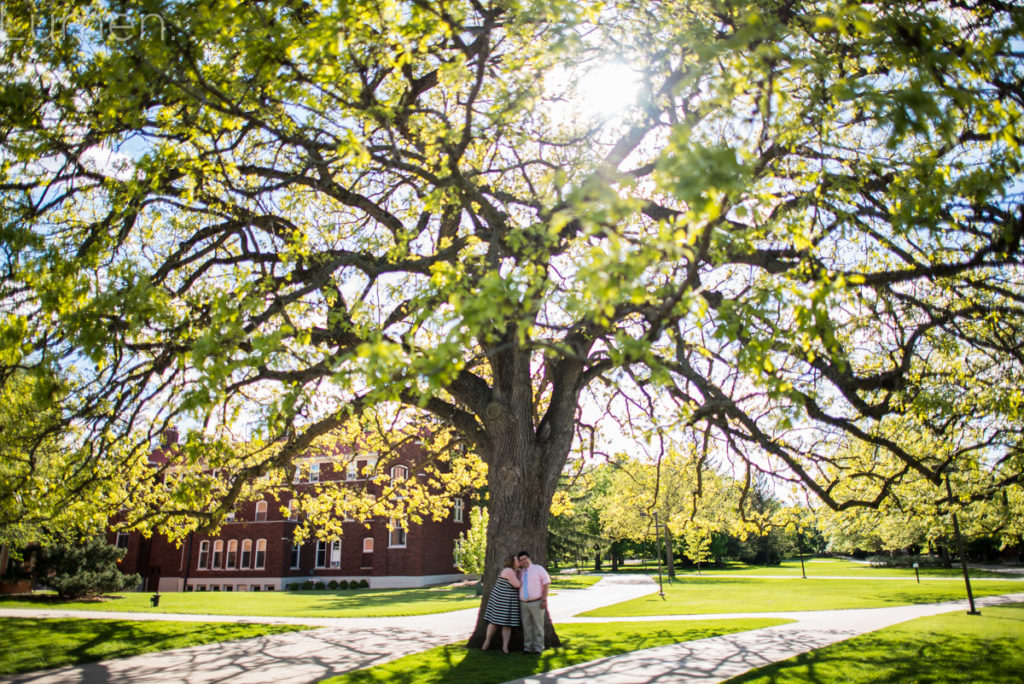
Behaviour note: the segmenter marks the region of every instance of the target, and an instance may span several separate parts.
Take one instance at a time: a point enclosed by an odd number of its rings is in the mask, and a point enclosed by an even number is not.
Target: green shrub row
[[[358,581],[354,580],[351,581],[345,580],[338,581],[333,579],[328,582],[307,580],[300,583],[289,583],[286,588],[292,591],[303,590],[346,589],[369,588],[369,584],[367,580],[363,579]]]
[[[912,568],[914,563],[918,563],[920,568],[933,567],[947,567],[946,563],[940,556],[926,555],[898,554],[892,555],[876,555],[870,556],[866,559],[869,564],[879,567],[904,568]]]

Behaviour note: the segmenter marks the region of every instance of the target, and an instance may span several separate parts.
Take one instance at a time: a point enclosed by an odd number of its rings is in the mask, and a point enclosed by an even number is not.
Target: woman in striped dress
[[[481,649],[487,651],[499,625],[502,631],[503,652],[508,653],[512,627],[517,627],[521,625],[518,589],[521,587],[516,558],[510,555],[506,559],[503,567],[489,595],[483,618],[488,622],[485,640]]]

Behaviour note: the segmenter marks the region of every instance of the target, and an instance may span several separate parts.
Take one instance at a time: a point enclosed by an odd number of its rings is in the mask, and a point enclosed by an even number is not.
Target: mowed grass
[[[123,657],[217,642],[252,638],[272,634],[310,629],[306,626],[148,621],[57,619],[35,619],[5,618],[0,621],[0,674],[12,674]]]
[[[987,683],[1020,683],[1024,677],[1024,603],[983,608],[980,616],[971,616],[962,611],[918,619],[858,637],[753,671],[728,681],[734,684],[830,684],[850,684],[892,682],[915,682],[939,684],[954,682]]]
[[[556,649],[548,649],[542,655],[503,654],[499,651],[483,652],[477,649],[467,649],[462,643],[435,648],[371,668],[356,671],[326,680],[320,684],[361,684],[378,683],[399,684],[489,684],[502,682],[631,651],[761,628],[789,622],[775,619],[728,619],[730,620],[626,622],[594,624],[564,624],[555,626],[563,645]]]
[[[598,575],[552,575],[551,590],[556,591],[562,589],[586,589],[599,581],[603,578]]]
[[[387,617],[431,614],[479,607],[481,599],[473,586],[461,585],[419,589],[385,589],[249,592],[177,592],[161,594],[159,608],[150,606],[150,592],[134,592],[115,594],[98,599],[68,601],[57,599],[52,593],[27,597],[0,597],[0,608],[72,609],[111,612],[132,612],[170,614],[201,614],[282,617]],[[598,576],[553,577],[552,589],[583,589],[601,580]]]
[[[133,592],[110,595],[101,599],[68,601],[49,596],[17,597],[0,597],[0,608],[64,609],[172,614],[201,614],[282,617],[387,617],[429,614],[476,607],[481,603],[473,587],[436,589],[399,589],[327,591],[217,592],[177,592],[160,594],[160,607],[154,609],[150,603],[151,592]]]
[[[844,559],[816,558],[804,560],[804,570],[808,578],[832,576],[875,578],[915,578],[914,568],[888,568]],[[696,568],[676,569],[677,576],[706,576],[711,577],[725,575],[758,576],[801,577],[801,565],[799,559],[789,559],[776,566],[749,565],[736,562],[725,563],[721,568],[712,565],[702,565],[699,574]],[[919,568],[920,577],[962,579],[962,570],[958,567],[952,568]],[[994,578],[1011,579],[1021,576],[1018,574],[969,569],[970,578]],[[656,566],[648,565],[641,568],[626,566],[619,572],[624,573],[641,571],[645,574],[657,574]],[[664,567],[662,573],[665,578]]]
[[[810,579],[710,578],[691,576],[664,585],[665,599],[656,593],[588,612],[583,615],[597,617],[621,617],[721,613],[750,613],[772,611],[824,610],[891,606],[965,599],[967,594],[962,583],[933,579],[918,583],[914,580],[870,580]],[[1024,592],[1024,581],[989,580],[972,584],[974,596],[980,596]]]

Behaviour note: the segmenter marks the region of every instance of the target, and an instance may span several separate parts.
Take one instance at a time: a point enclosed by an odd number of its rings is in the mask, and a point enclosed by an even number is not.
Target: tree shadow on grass
[[[851,684],[893,682],[917,682],[931,684],[944,684],[952,682],[1019,683],[1024,666],[1024,653],[1016,639],[966,638],[951,631],[927,632],[914,635],[894,631],[870,634],[810,652],[752,671],[727,681],[731,684],[784,682],[831,683]]]

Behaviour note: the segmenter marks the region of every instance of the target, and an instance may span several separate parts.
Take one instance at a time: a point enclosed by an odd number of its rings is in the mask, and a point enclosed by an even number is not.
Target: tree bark
[[[553,454],[524,440],[515,440],[501,444],[502,449],[492,455],[489,474],[489,518],[483,596],[474,631],[466,646],[473,648],[480,647],[485,639],[487,623],[484,619],[484,610],[492,588],[507,557],[526,551],[535,565],[546,566],[549,509],[558,479],[550,476],[551,469],[561,470],[568,452],[561,454]],[[552,648],[561,645],[548,614],[545,623],[545,647]],[[523,642],[522,628],[513,631],[510,649],[521,649]]]
[[[674,566],[673,539],[666,525],[665,530],[665,547],[666,569],[668,579],[674,580],[676,576]]]

